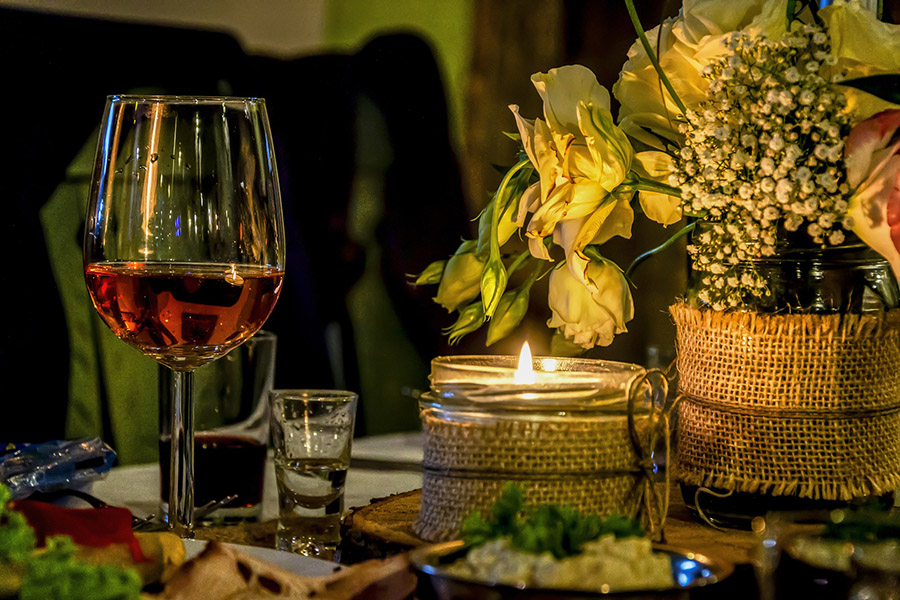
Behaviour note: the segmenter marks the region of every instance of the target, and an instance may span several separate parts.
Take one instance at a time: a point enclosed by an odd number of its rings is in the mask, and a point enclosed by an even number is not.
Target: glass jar
[[[759,297],[745,296],[743,309],[769,314],[801,313],[806,314],[859,314],[883,311],[900,306],[900,292],[889,263],[872,249],[862,243],[818,249],[784,249],[774,256],[756,259],[742,263],[740,270],[760,275],[766,281],[769,293]],[[689,278],[689,287],[686,300],[696,308],[705,308],[697,298],[699,284],[697,272],[692,271]]]
[[[586,359],[537,357],[532,360],[533,375],[516,380],[517,356],[457,356],[436,358],[432,361],[431,390],[419,399],[424,435],[422,508],[413,529],[418,536],[434,542],[454,538],[468,513],[489,510],[507,482],[522,486],[527,504],[568,504],[581,511],[596,514],[637,514],[644,450],[651,404],[663,404],[667,391],[665,378],[632,364]]]

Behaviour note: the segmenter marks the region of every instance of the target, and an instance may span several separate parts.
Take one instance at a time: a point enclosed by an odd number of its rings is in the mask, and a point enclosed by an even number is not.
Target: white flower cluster
[[[749,265],[754,258],[769,256],[798,236],[819,247],[843,243],[849,188],[844,178],[843,141],[850,129],[845,97],[824,76],[834,62],[827,33],[817,26],[803,26],[778,41],[735,34],[728,41],[729,53],[705,67],[702,75],[710,80],[709,97],[694,110],[688,110],[680,129],[685,139],[671,184],[681,189],[684,212],[703,217],[689,250],[702,284],[698,298],[716,310],[740,306],[746,297],[767,294],[766,284]]]

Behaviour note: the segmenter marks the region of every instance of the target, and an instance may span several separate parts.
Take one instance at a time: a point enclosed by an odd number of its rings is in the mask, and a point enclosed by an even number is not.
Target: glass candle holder
[[[507,482],[522,486],[528,504],[568,504],[585,513],[637,515],[646,473],[643,469],[652,453],[653,407],[663,407],[667,393],[666,380],[661,373],[628,363],[574,358],[535,357],[531,361],[532,372],[523,374],[518,367],[518,356],[443,356],[432,360],[431,390],[420,397],[420,414],[425,435],[422,509],[414,527],[420,537],[434,541],[450,539],[457,535],[463,519],[472,511],[488,511]]]

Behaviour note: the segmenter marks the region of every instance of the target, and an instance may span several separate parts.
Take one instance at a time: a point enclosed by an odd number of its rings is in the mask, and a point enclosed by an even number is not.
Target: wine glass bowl
[[[285,255],[283,218],[273,142],[263,98],[116,95],[108,97],[101,125],[92,179],[83,246],[85,279],[94,307],[117,337],[173,370],[172,467],[170,505],[176,500],[175,528],[189,533],[192,523],[192,441],[191,371],[229,352],[260,329],[276,304],[283,282]]]
[[[262,326],[275,304],[284,274],[272,268],[264,267],[194,263],[95,263],[86,266],[86,279],[96,308],[112,331],[121,339],[161,363],[173,369],[192,369],[221,356],[249,338]]]
[[[279,186],[264,100],[241,98],[142,96],[110,96],[104,113],[93,175],[84,246],[85,274],[93,303],[109,327],[123,340],[172,369],[192,369],[228,352],[259,329],[276,303],[283,278],[284,246]]]

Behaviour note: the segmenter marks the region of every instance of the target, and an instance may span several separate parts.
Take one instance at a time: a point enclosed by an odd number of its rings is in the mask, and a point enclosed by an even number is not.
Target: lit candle
[[[531,351],[527,340],[523,345],[520,354],[517,369],[514,375],[514,383],[524,385],[528,385],[536,383],[536,376],[532,364],[533,360]]]
[[[643,372],[643,368],[637,365],[607,361],[573,358],[533,357],[527,342],[518,356],[486,355],[437,357],[432,362],[431,387],[436,397],[448,401],[458,401],[509,406],[521,404],[533,408],[543,405],[550,407],[576,402],[583,407],[613,404],[624,401],[629,383],[634,376]]]

